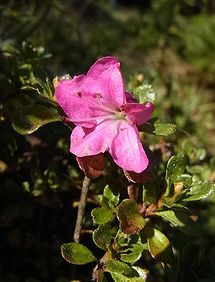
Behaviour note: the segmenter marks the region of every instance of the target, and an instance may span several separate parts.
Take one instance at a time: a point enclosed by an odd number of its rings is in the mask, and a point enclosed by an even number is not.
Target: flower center
[[[127,118],[124,112],[120,110],[121,111],[117,111],[114,115],[114,119],[117,120],[127,120]]]

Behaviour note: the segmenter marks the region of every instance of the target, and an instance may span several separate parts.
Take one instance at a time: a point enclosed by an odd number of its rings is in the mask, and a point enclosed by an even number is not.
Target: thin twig
[[[79,243],[80,239],[80,235],[82,226],[82,221],[85,210],[86,203],[88,190],[90,183],[90,178],[89,178],[86,176],[85,175],[82,186],[80,202],[79,204],[77,217],[75,229],[74,234],[74,241],[77,243]]]

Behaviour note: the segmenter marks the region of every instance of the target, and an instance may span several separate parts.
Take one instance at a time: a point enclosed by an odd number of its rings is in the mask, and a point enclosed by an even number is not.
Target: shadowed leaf
[[[193,214],[192,216],[191,212],[183,210],[175,210],[177,211],[170,210],[166,210],[168,211],[164,211],[156,212],[155,214],[162,217],[165,221],[169,222],[175,227],[183,233],[190,236],[196,236],[197,232],[199,231],[198,228],[197,224],[195,222],[192,218]]]
[[[31,105],[20,108],[14,115],[13,118],[13,122],[12,124],[14,129],[19,133],[23,135],[30,134],[32,133],[42,126],[48,123],[58,121],[59,119],[59,115],[57,111],[57,110],[52,107],[47,107],[40,105]]]
[[[173,262],[174,259],[172,249],[169,241],[167,237],[161,232],[157,229],[149,227],[145,228],[146,237],[147,237],[148,248],[152,256],[153,257],[157,260],[163,262],[169,263]]]

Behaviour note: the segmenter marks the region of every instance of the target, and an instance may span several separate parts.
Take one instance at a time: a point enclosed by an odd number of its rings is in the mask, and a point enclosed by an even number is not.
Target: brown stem
[[[88,190],[90,183],[90,178],[89,178],[86,176],[85,175],[82,186],[80,202],[79,204],[77,217],[75,229],[74,233],[74,237],[73,237],[75,242],[78,243],[79,243],[80,239],[80,235],[82,226],[82,221],[85,210],[86,203]]]

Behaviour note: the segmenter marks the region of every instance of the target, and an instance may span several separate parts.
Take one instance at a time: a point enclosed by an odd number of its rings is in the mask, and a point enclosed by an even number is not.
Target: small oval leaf
[[[140,131],[155,135],[160,136],[167,136],[173,134],[176,130],[176,125],[174,124],[166,123],[162,123],[157,119],[155,118],[153,118],[149,120],[144,124],[138,127],[138,128]]]
[[[162,136],[168,136],[172,134],[176,131],[176,126],[175,124],[165,123],[156,122],[154,125],[154,131],[155,135]]]
[[[80,265],[86,264],[96,260],[96,258],[88,248],[81,244],[75,243],[66,243],[61,246],[61,253],[64,259],[73,264]]]

